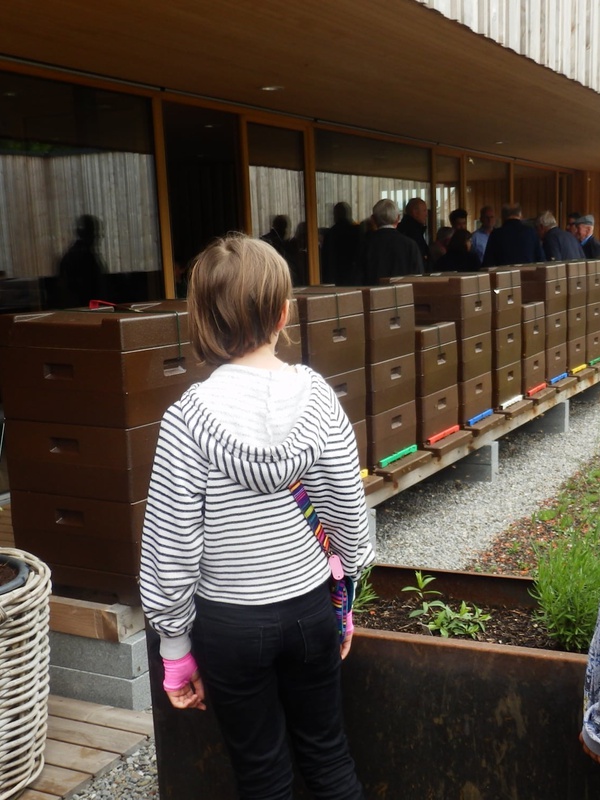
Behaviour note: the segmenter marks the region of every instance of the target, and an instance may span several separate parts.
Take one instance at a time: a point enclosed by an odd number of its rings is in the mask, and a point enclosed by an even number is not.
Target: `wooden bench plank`
[[[134,751],[148,738],[144,735],[108,728],[86,722],[75,721],[68,719],[50,716],[48,720],[48,737],[60,741],[107,751],[112,753],[116,750],[125,756]]]
[[[103,705],[99,705],[85,701],[51,695],[48,704],[49,712],[52,716],[92,723],[119,730],[142,734],[149,737],[154,735],[152,714],[148,712],[127,710]]]
[[[51,739],[47,739],[44,754],[45,764],[62,767],[97,776],[105,773],[120,760],[121,756],[117,753],[68,743]]]
[[[111,605],[85,600],[52,595],[50,599],[50,627],[53,631],[113,642],[119,642],[144,629],[144,619],[141,607],[128,606],[116,603]]]
[[[41,774],[31,785],[31,789],[36,790],[60,797],[67,797],[74,793],[76,789],[80,791],[91,782],[91,776],[85,773],[50,765],[47,765],[44,769]]]

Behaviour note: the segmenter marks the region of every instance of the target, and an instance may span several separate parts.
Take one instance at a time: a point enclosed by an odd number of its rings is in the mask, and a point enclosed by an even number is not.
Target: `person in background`
[[[469,272],[479,271],[481,264],[476,254],[472,252],[471,245],[471,233],[465,229],[457,229],[453,234],[449,241],[445,255],[441,256],[436,263],[436,271],[442,272],[446,271]]]
[[[374,558],[354,431],[332,388],[308,366],[284,364],[275,354],[278,337],[284,335],[292,289],[288,264],[269,244],[234,233],[211,244],[197,259],[189,278],[188,307],[190,338],[200,359],[218,366],[208,379],[189,388],[163,417],[156,449],[143,528],[140,573],[141,602],[150,625],[159,635],[164,668],[164,688],[175,709],[213,709],[233,764],[240,800],[292,798],[293,773],[289,745],[310,792],[327,800],[365,800],[343,728],[341,693],[341,663],[351,650],[352,616],[341,644],[329,589],[330,563],[289,487],[300,479],[347,575],[355,581]]]
[[[545,255],[548,260],[558,260],[585,259],[585,255],[581,245],[576,238],[566,231],[558,227],[556,219],[551,211],[547,210],[540,215],[536,221],[536,229],[541,240]]]
[[[459,208],[452,211],[449,216],[449,221],[451,226],[455,231],[461,229],[467,230],[467,223],[468,213],[465,209]]]
[[[582,216],[580,212],[575,211],[568,213],[567,218],[566,231],[570,233],[574,236],[576,236],[577,228],[577,220]]]
[[[544,261],[545,257],[539,238],[535,230],[522,222],[522,210],[519,203],[502,205],[502,226],[493,230],[490,234],[484,257],[483,266],[485,267],[532,263]]]
[[[345,202],[337,202],[333,209],[334,224],[325,233],[321,250],[322,282],[343,286],[348,285],[355,285],[360,282],[357,273],[357,267],[359,255],[359,227],[353,223],[351,206]]]
[[[448,243],[453,234],[453,230],[451,227],[443,226],[438,229],[435,240],[430,247],[430,269],[434,270],[436,263],[440,257],[446,253]]]
[[[587,214],[576,219],[576,238],[580,243],[587,259],[596,259],[600,258],[600,242],[594,238],[594,230],[595,220],[593,215]]]
[[[106,268],[99,252],[99,241],[101,237],[101,222],[96,216],[85,214],[77,218],[75,232],[76,238],[59,262],[59,286],[62,307],[81,306],[87,306],[92,299],[104,299]]]
[[[423,265],[419,251],[415,242],[398,231],[399,211],[395,202],[390,199],[383,199],[374,204],[372,217],[378,229],[366,235],[360,261],[365,285],[377,285],[381,278],[423,273]]]
[[[472,250],[478,257],[481,263],[483,263],[485,252],[490,235],[495,226],[496,219],[493,207],[488,205],[481,208],[479,217],[480,227],[472,234],[471,243]]]
[[[430,262],[430,253],[428,244],[425,238],[427,228],[428,210],[425,201],[420,198],[410,198],[405,207],[403,216],[398,226],[398,231],[414,241],[417,245],[422,258],[424,271],[428,273]]]

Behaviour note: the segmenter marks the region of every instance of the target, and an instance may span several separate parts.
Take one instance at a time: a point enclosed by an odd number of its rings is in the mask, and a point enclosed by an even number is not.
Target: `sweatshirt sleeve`
[[[330,434],[326,448],[320,458],[302,479],[321,522],[330,539],[333,551],[339,555],[346,575],[357,580],[364,569],[374,561],[375,556],[369,533],[368,516],[354,430],[331,389],[332,408],[331,413]]]
[[[589,651],[584,686],[584,707],[582,737],[586,745],[593,753],[600,755],[600,611]]]
[[[179,658],[190,650],[189,634],[195,617],[194,596],[200,575],[199,564],[203,549],[204,521],[204,505],[207,470],[207,464],[183,419],[179,407],[177,403],[166,412],[161,425],[151,477],[142,536],[140,575],[140,589],[142,606],[150,624],[161,637],[161,654],[167,658]]]

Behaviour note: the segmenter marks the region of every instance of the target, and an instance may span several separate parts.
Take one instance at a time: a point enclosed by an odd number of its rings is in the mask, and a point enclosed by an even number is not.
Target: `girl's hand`
[[[200,710],[206,710],[204,687],[201,679],[197,670],[190,678],[190,682],[183,687],[177,690],[165,690],[173,707],[180,709],[196,708]]]
[[[163,659],[163,663],[165,672],[163,686],[173,706],[180,709],[195,708],[206,711],[204,687],[195,660],[191,652],[178,659]]]
[[[341,659],[343,660],[347,657],[349,653],[351,648],[352,638],[354,630],[353,621],[352,611],[349,611],[347,616],[346,627],[346,632],[344,640],[341,645],[340,651]]]

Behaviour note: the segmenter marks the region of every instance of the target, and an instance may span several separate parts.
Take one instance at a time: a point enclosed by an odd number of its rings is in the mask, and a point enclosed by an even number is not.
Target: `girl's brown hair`
[[[269,342],[276,330],[286,301],[291,298],[292,286],[288,265],[271,245],[244,235],[232,233],[211,243],[197,258],[192,268],[188,290],[188,316],[191,342],[200,358],[212,364],[222,364],[244,355]]]

